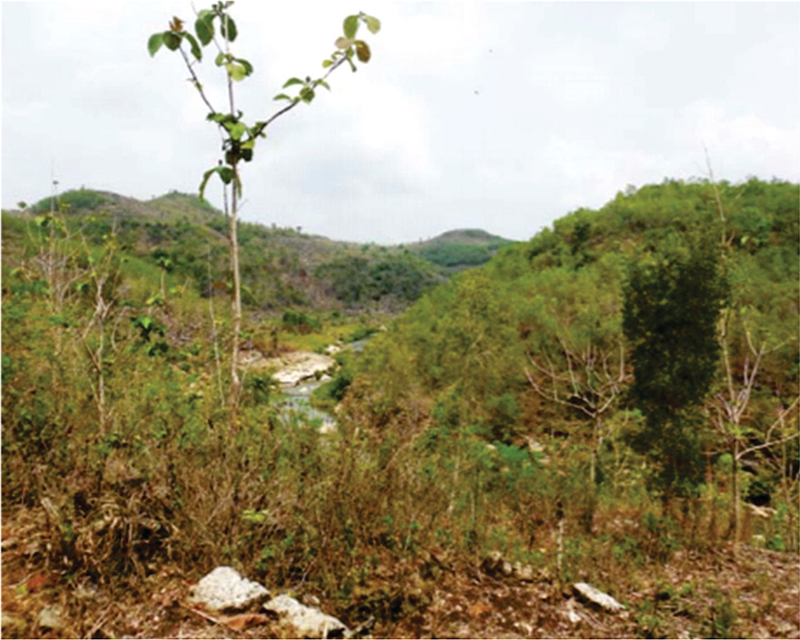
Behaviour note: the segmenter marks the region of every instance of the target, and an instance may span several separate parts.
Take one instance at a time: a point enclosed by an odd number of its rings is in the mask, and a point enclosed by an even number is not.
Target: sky
[[[388,244],[412,242],[458,228],[476,228],[521,241],[579,207],[599,208],[629,186],[709,177],[704,145],[715,177],[737,183],[752,176],[800,182],[800,3],[398,2],[371,0],[273,2],[238,0],[230,10],[240,33],[231,50],[254,65],[254,74],[236,86],[236,104],[248,122],[264,120],[283,105],[272,100],[287,78],[322,75],[321,61],[332,53],[345,16],[361,10],[382,20],[380,33],[358,32],[372,47],[372,60],[353,74],[346,66],[337,69],[311,105],[301,104],[272,123],[243,172],[242,220],[289,227],[339,240]],[[60,191],[86,187],[146,200],[173,190],[196,194],[203,172],[217,164],[221,141],[179,55],[163,49],[152,59],[145,46],[151,33],[164,30],[173,15],[194,22],[191,2],[2,2],[2,207],[49,197],[54,179]],[[225,82],[209,50],[196,70],[216,110],[226,109]],[[212,182],[206,193],[212,204],[222,207],[221,187]]]

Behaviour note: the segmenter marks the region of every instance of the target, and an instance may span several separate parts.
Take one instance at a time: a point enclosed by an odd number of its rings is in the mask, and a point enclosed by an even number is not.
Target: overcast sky
[[[289,76],[318,76],[347,15],[361,10],[383,21],[380,34],[363,33],[373,50],[373,60],[354,73],[342,66],[329,79],[332,91],[276,120],[244,171],[244,220],[295,227],[336,239],[388,243],[415,241],[455,228],[481,228],[512,239],[525,239],[579,206],[599,207],[628,186],[707,175],[703,144],[707,145],[716,178],[739,182],[749,176],[800,181],[800,3],[405,3],[368,0],[271,2],[239,0],[231,10],[240,30],[232,52],[253,62],[255,74],[238,86],[237,105],[250,121],[265,119],[281,105],[271,100]],[[61,191],[84,186],[144,199],[171,191],[196,192],[203,172],[218,162],[220,141],[178,55],[163,49],[152,59],[145,48],[149,34],[165,29],[171,16],[193,19],[191,2],[2,3],[2,206],[11,209],[20,200],[31,202],[51,194],[51,169]],[[210,58],[197,69],[217,110],[224,110],[224,83]],[[214,184],[208,199],[221,207],[221,190]]]

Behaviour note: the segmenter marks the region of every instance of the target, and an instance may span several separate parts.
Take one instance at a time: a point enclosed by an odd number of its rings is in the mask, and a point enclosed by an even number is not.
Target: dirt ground
[[[730,546],[712,553],[676,552],[667,564],[636,564],[625,577],[626,593],[610,593],[626,607],[621,613],[608,613],[580,600],[571,586],[541,572],[523,579],[467,564],[448,563],[424,554],[356,591],[346,606],[313,593],[313,582],[291,594],[317,605],[366,637],[537,638],[692,637],[800,638],[800,557],[742,546],[736,555]],[[192,580],[174,567],[163,567],[148,577],[123,581],[113,587],[93,585],[47,569],[35,545],[4,524],[2,560],[2,637],[217,638],[293,637],[293,630],[259,612],[228,616],[209,614],[187,603]]]

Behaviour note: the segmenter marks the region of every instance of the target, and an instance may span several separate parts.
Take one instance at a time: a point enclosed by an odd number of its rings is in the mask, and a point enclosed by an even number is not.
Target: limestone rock
[[[527,582],[532,582],[535,578],[534,574],[534,570],[532,566],[527,564],[523,565],[519,562],[514,563],[514,574],[519,580]]]
[[[47,607],[42,610],[39,615],[38,620],[39,627],[43,629],[60,629],[62,625],[62,607],[56,604]]]
[[[264,604],[264,609],[278,614],[279,618],[292,626],[297,636],[301,638],[326,638],[343,637],[349,633],[347,627],[339,620],[322,612],[318,609],[306,606],[286,595],[280,595]]]
[[[222,566],[216,568],[199,581],[192,589],[190,601],[197,604],[201,604],[211,611],[243,611],[254,605],[258,605],[269,597],[269,591],[263,586],[242,577],[236,570],[231,567]]]
[[[329,356],[310,352],[294,352],[285,355],[276,364],[280,367],[272,376],[273,380],[285,387],[294,386],[304,380],[327,371],[336,365],[335,360]]]
[[[519,562],[512,564],[501,556],[503,555],[498,551],[491,551],[482,563],[482,568],[487,574],[495,576],[514,577],[521,581],[532,582],[535,578],[533,566],[525,565]]]
[[[582,622],[582,618],[575,610],[575,602],[571,597],[566,603],[564,613],[567,618],[573,625],[578,624]]]
[[[587,583],[580,582],[573,585],[574,592],[585,600],[602,608],[611,613],[616,613],[626,608],[612,597],[598,590]]]

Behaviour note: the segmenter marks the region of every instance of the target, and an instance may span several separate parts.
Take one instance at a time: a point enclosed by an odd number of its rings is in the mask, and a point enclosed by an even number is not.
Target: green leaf
[[[358,28],[359,24],[359,15],[352,15],[345,18],[343,25],[344,34],[346,38],[350,39],[354,38]]]
[[[322,66],[323,68],[327,68],[333,65],[334,63],[332,60],[328,59],[324,60],[323,59]]]
[[[232,123],[225,123],[225,128],[229,131],[231,138],[235,140],[239,140],[246,131],[247,129],[246,125],[240,122]]]
[[[369,31],[373,34],[379,33],[381,26],[380,20],[374,17],[365,15],[362,18],[366,24]]]
[[[356,50],[357,55],[359,60],[363,63],[369,62],[371,56],[371,52],[366,42],[359,40],[355,42]]]
[[[230,63],[225,65],[226,68],[231,78],[235,81],[240,81],[244,79],[247,75],[243,66],[235,63]]]
[[[249,162],[252,160],[253,156],[253,149],[248,149],[242,148],[241,152],[242,158],[245,162]]]
[[[253,72],[253,67],[251,63],[244,59],[238,58],[236,59],[244,68],[245,72],[248,76],[252,74]]]
[[[304,84],[302,80],[298,78],[294,77],[292,78],[291,78],[285,82],[282,88],[286,88],[293,85],[298,84]]]
[[[346,38],[340,36],[336,40],[334,44],[338,49],[343,50],[348,49],[354,42],[354,40]]]
[[[317,84],[324,87],[330,91],[331,91],[331,89],[329,85],[326,81],[320,79],[320,80],[317,81]]]
[[[221,20],[220,29],[222,36],[226,38],[229,42],[233,42],[237,36],[237,30],[235,22],[228,16],[224,16]]]
[[[201,13],[199,18],[195,21],[195,31],[199,40],[205,46],[209,44],[213,38],[213,23],[209,20],[203,19],[203,14]]]
[[[206,118],[207,120],[218,123],[221,123],[230,117],[229,114],[226,114],[217,112],[213,112],[208,114]]]
[[[272,99],[275,100],[291,100],[291,97],[285,94],[282,93],[277,95]]]
[[[190,43],[191,51],[193,56],[199,61],[202,59],[202,52],[200,47],[196,39],[189,32],[184,32],[183,37],[187,39]]]
[[[162,35],[162,39],[164,44],[169,50],[174,51],[178,49],[180,45],[181,38],[176,32],[170,31],[165,31]]]
[[[218,172],[222,180],[225,184],[229,184],[234,178],[234,172],[230,167],[224,166],[218,168]]]
[[[205,172],[203,178],[199,187],[199,198],[202,202],[203,198],[204,192],[208,181],[213,174],[219,171],[220,167],[216,167]]]
[[[308,87],[304,87],[300,92],[300,97],[304,102],[309,103],[314,99],[315,95],[314,91]]]
[[[163,33],[155,33],[149,38],[147,46],[151,57],[154,56],[163,43]]]
[[[228,57],[226,54],[221,52],[216,57],[215,62],[216,66],[220,67],[224,65]]]

